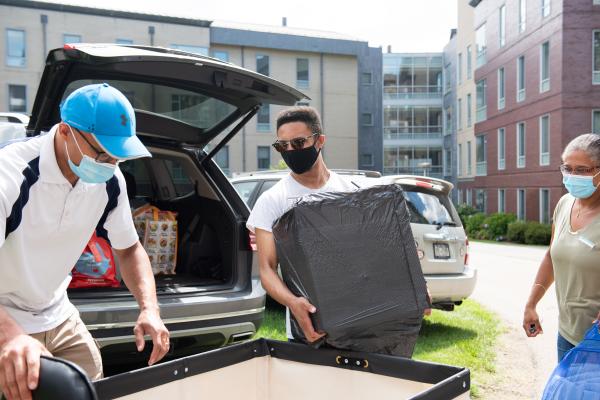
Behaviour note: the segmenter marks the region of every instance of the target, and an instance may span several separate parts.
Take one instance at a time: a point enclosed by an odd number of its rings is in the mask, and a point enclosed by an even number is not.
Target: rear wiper
[[[456,226],[458,225],[454,222],[448,221],[444,221],[446,222],[434,222],[435,226],[436,224],[437,226],[436,230],[440,230],[443,226]]]

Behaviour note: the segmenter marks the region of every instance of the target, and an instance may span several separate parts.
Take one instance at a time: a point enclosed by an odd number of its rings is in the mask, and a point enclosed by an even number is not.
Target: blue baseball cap
[[[136,135],[136,122],[133,107],[124,95],[120,91],[105,83],[88,85],[77,89],[64,100],[60,107],[61,118],[63,122],[82,131],[91,133],[106,153],[115,159],[124,160],[152,156]]]

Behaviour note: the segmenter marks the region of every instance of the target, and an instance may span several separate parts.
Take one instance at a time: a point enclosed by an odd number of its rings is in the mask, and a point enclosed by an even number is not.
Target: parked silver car
[[[453,187],[452,183],[439,179],[411,175],[381,176],[375,171],[337,171],[343,179],[347,179],[360,187],[382,184],[396,183],[401,185],[405,193],[411,216],[411,227],[415,240],[422,269],[428,284],[434,307],[450,311],[463,300],[471,295],[474,289],[477,277],[477,270],[468,265],[468,240],[455,208],[448,196]],[[281,179],[289,171],[260,171],[239,175],[230,181],[251,209],[259,197]]]
[[[152,158],[122,162],[120,167],[126,177],[128,193],[132,207],[147,203],[177,213],[179,239],[176,275],[156,276],[157,293],[163,319],[171,334],[171,355],[180,356],[250,338],[256,332],[264,317],[265,293],[260,283],[257,271],[252,269],[253,256],[245,223],[250,211],[212,158],[258,110],[262,103],[291,105],[305,97],[301,92],[263,75],[211,58],[169,49],[141,46],[77,44],[53,50],[49,53],[28,127],[29,136],[48,130],[60,120],[59,105],[71,92],[87,84],[106,82],[124,93],[135,108],[138,135],[152,154]],[[69,289],[69,296],[95,339],[99,342],[106,366],[147,359],[148,354],[137,355],[132,329],[138,316],[138,305],[130,292],[123,285],[119,288]]]

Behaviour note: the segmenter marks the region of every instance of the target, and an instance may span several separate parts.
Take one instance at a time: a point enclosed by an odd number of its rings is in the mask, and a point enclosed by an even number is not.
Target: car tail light
[[[63,47],[64,50],[74,50],[77,48],[74,45],[70,44],[64,44]]]
[[[464,261],[464,265],[467,266],[469,261],[469,244],[468,237],[465,241],[466,251],[465,249]]]
[[[257,251],[256,239],[256,235],[252,232],[249,232],[249,246],[252,251]]]

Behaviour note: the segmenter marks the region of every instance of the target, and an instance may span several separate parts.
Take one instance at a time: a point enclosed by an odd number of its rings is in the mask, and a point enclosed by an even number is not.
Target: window
[[[546,166],[550,165],[550,146],[549,142],[550,138],[550,134],[549,115],[544,116],[540,117],[540,166]]]
[[[457,78],[459,86],[461,83],[462,85],[462,53],[458,53],[457,64]]]
[[[485,213],[487,208],[487,194],[486,190],[482,189],[476,189],[475,192],[475,208],[480,212]]]
[[[384,107],[383,120],[383,131],[385,139],[441,138],[443,133],[443,113],[441,107],[413,106],[387,105]],[[372,120],[374,124],[376,120],[373,116]]]
[[[462,99],[459,98],[457,104],[457,129],[460,130],[462,129]]]
[[[63,42],[64,44],[73,43],[80,43],[82,42],[81,35],[71,34],[64,34],[63,37]]]
[[[173,44],[172,43],[171,48],[179,50],[190,53],[207,56],[209,55],[209,52],[207,47],[193,45],[177,44]]]
[[[505,138],[505,128],[501,128],[499,129],[498,130],[498,170],[504,170],[505,168],[505,143],[506,145]]]
[[[600,84],[600,30],[598,30],[593,32],[593,84]]]
[[[467,127],[470,127],[472,124],[472,106],[471,93],[467,94],[467,102],[466,107],[467,107],[466,111],[467,115]]]
[[[126,45],[135,43],[132,41],[134,40],[129,39],[117,38],[115,41],[116,44],[124,44]]]
[[[463,175],[463,171],[461,163],[462,161],[462,144],[458,144],[457,159],[457,174],[458,176],[462,176]]]
[[[370,113],[362,113],[362,125],[367,126],[371,126],[373,125],[373,121],[372,114]]]
[[[486,121],[487,117],[487,104],[486,97],[487,87],[486,80],[484,79],[477,82],[476,89],[476,122]]]
[[[225,62],[229,62],[229,53],[228,51],[218,50],[213,50],[212,53],[212,57],[220,60]]]
[[[524,32],[526,28],[526,0],[519,0],[518,18],[519,28],[519,32]]]
[[[265,55],[256,55],[256,71],[261,74],[268,76],[270,71],[269,66],[269,56]]]
[[[309,88],[309,58],[296,58],[296,86],[299,88]]]
[[[467,60],[466,58],[467,67],[466,65],[467,71],[467,79],[471,79],[472,77],[472,55],[471,46],[469,45],[466,50],[467,51],[466,56]]]
[[[447,195],[434,192],[416,186],[407,188],[404,192],[408,209],[410,210],[410,223],[435,225],[447,223],[454,225],[459,221],[452,209],[450,201]]]
[[[525,123],[521,122],[517,124],[517,168],[524,168],[526,163],[525,156]]]
[[[467,175],[472,175],[472,150],[471,141],[468,141],[467,144]]]
[[[262,132],[271,132],[270,117],[270,104],[263,104],[260,108],[257,114],[257,131]]]
[[[215,161],[218,166],[227,174],[225,175],[229,175],[229,147],[230,146],[226,145],[220,149],[216,154],[215,157]]]
[[[6,65],[13,67],[24,67],[26,64],[26,48],[25,31],[21,30],[7,29],[6,50]]]
[[[364,166],[373,166],[374,164],[373,159],[373,155],[370,153],[366,153],[361,155],[361,165]]]
[[[498,83],[497,87],[498,101],[498,110],[500,110],[504,109],[505,105],[505,71],[504,67],[502,67],[498,69]]]
[[[446,135],[450,135],[451,134],[453,130],[452,121],[452,110],[451,108],[447,108],[445,116],[446,116],[445,123],[445,130],[444,134]]]
[[[592,132],[595,133],[600,134],[600,110],[594,110],[592,113]]]
[[[372,85],[372,73],[370,72],[363,72],[361,75],[361,83],[364,85]]]
[[[539,222],[543,224],[550,224],[550,193],[549,189],[540,189],[539,206]]]
[[[540,93],[548,91],[550,88],[550,75],[549,71],[550,67],[549,58],[549,42],[546,42],[541,45],[540,54]]]
[[[469,206],[473,205],[472,204],[472,189],[466,189],[466,204]]]
[[[541,0],[541,11],[542,17],[546,17],[550,15],[550,0]]]
[[[182,165],[179,161],[165,159],[164,164],[170,175],[174,186],[177,197],[181,197],[187,195],[195,190],[195,185],[188,176],[185,170]]]
[[[505,46],[506,42],[506,9],[505,5],[502,5],[499,10],[499,46],[501,47]]]
[[[9,100],[8,98],[9,110],[11,112],[17,112],[26,113],[27,111],[26,90],[26,86],[22,85],[9,85]]]
[[[257,168],[260,170],[270,169],[270,147],[268,146],[257,146]]]
[[[524,221],[526,218],[526,214],[525,210],[526,204],[526,194],[525,189],[518,189],[517,192],[517,218]]]
[[[505,213],[506,211],[506,190],[504,189],[498,189],[498,213]]]
[[[486,24],[482,24],[476,31],[476,50],[477,56],[476,66],[478,67],[486,64],[486,53],[487,49],[486,44]]]
[[[310,103],[305,101],[299,101],[294,105],[299,106],[306,107],[310,106]]]
[[[463,203],[463,191],[460,189],[458,189],[457,192],[457,205],[459,205]]]
[[[486,135],[476,136],[476,176],[483,176],[487,175],[487,156]]]
[[[255,191],[259,181],[242,181],[233,183],[231,183],[240,196],[245,203],[250,207],[252,206],[250,203],[252,196]]]
[[[525,60],[524,56],[520,56],[517,60],[517,102],[525,101]]]
[[[444,175],[447,176],[452,176],[452,151],[450,150],[446,150],[444,154]]]

